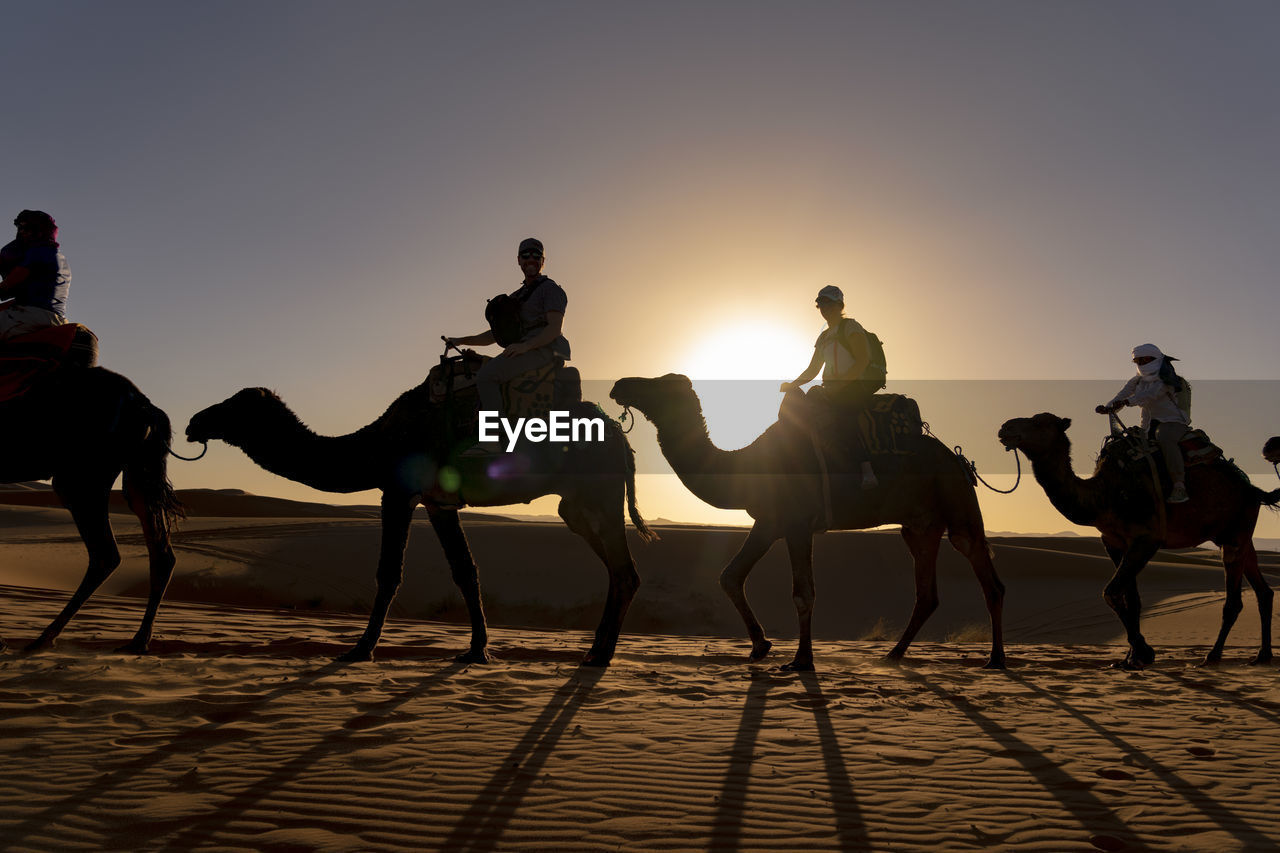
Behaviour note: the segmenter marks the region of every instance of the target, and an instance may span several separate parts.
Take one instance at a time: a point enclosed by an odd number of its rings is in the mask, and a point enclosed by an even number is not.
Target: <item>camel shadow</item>
[[[1013,731],[985,715],[969,700],[935,684],[922,674],[902,669],[903,678],[927,690],[956,709],[1030,773],[1052,797],[1056,799],[1090,837],[1090,842],[1101,849],[1146,849],[1126,823],[1087,787],[1030,744],[1015,735]],[[1007,677],[1026,685],[1025,680],[1006,671]]]
[[[730,755],[730,763],[721,786],[711,830],[709,849],[734,851],[741,848],[742,823],[757,739],[763,725],[769,690],[776,686],[792,683],[792,679],[752,669],[751,682],[745,698],[739,726]],[[816,673],[806,672],[798,675],[810,698],[804,705],[813,712],[834,810],[839,848],[844,851],[873,849],[841,749],[838,736],[827,708],[827,702]]]
[[[1175,771],[1135,746],[1079,709],[1069,704],[1057,696],[1017,675],[1009,674],[1010,678],[1032,693],[1054,705],[1073,718],[1079,721],[1124,753],[1141,759],[1143,767],[1152,772],[1166,786],[1209,820],[1240,841],[1245,849],[1274,849],[1274,839],[1251,825],[1241,816],[1226,805],[1208,795],[1195,784],[1183,778]]]
[[[502,760],[497,769],[438,849],[451,851],[498,850],[501,837],[578,711],[605,673],[602,668],[580,667],[556,690],[551,699],[520,740]]]
[[[1195,680],[1179,673],[1153,670],[1151,674],[1172,680],[1183,686],[1206,694],[1214,698],[1228,701],[1241,709],[1254,714],[1273,725],[1280,725],[1280,713],[1260,706],[1256,701],[1241,696],[1236,692],[1208,682]]]
[[[12,849],[29,836],[73,815],[78,809],[109,797],[115,791],[126,789],[137,776],[166,759],[179,754],[196,755],[227,740],[218,733],[266,708],[277,699],[313,684],[343,668],[343,664],[332,662],[278,685],[268,692],[240,703],[230,704],[220,709],[216,719],[178,733],[161,745],[118,768],[96,778],[86,787],[52,804],[7,831],[1,849]],[[240,736],[232,731],[233,738]]]
[[[348,744],[354,737],[380,724],[390,711],[411,701],[428,695],[445,686],[452,677],[468,667],[466,663],[454,661],[441,669],[425,677],[420,683],[381,702],[344,723],[342,728],[317,741],[311,748],[284,763],[219,805],[217,811],[205,820],[186,818],[188,825],[175,836],[165,841],[165,849],[192,849],[210,842],[209,834],[217,828],[234,822],[317,762]],[[123,844],[142,841],[135,831],[123,834],[113,841]],[[161,833],[169,828],[161,826]]]

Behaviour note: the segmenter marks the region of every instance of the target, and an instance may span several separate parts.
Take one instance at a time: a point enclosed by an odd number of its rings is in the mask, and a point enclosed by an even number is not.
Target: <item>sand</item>
[[[880,662],[910,610],[910,565],[900,541],[891,533],[831,534],[818,539],[817,673],[792,675],[772,668],[790,657],[795,626],[784,554],[775,548],[748,587],[777,649],[763,665],[744,661],[748,643],[714,579],[744,534],[734,529],[665,528],[661,544],[633,547],[644,583],[610,669],[578,668],[603,599],[605,579],[585,545],[556,525],[475,522],[469,526],[488,605],[496,664],[463,666],[451,660],[468,642],[459,602],[429,528],[415,529],[404,593],[372,664],[333,664],[363,629],[378,530],[370,518],[195,517],[178,537],[179,575],[160,615],[151,656],[113,654],[137,626],[145,567],[135,525],[117,515],[126,564],[46,654],[0,654],[0,849],[13,850],[1047,850],[1264,850],[1280,844],[1280,674],[1275,666],[1246,667],[1258,641],[1258,619],[1250,593],[1222,667],[1197,666],[1217,629],[1223,579],[1211,553],[1162,554],[1144,575],[1145,633],[1158,651],[1157,665],[1137,674],[1105,668],[1124,654],[1114,618],[1099,599],[1109,568],[1096,542],[1072,538],[1002,539],[995,544],[997,567],[1009,588],[1009,671],[986,672],[982,598],[965,564],[946,555],[941,568],[942,606],[901,668]],[[57,509],[1,509],[0,633],[12,646],[34,637],[60,607],[83,570],[83,552]]]

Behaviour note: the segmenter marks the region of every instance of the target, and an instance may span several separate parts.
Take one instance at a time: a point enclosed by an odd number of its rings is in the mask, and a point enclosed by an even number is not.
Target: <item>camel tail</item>
[[[651,542],[660,539],[659,535],[649,527],[641,515],[637,505],[635,479],[635,452],[624,434],[615,422],[610,421],[621,439],[625,450],[625,491],[628,514],[639,535],[644,542]]]
[[[1262,505],[1275,510],[1280,504],[1280,489],[1273,490],[1269,492],[1258,489],[1258,497]]]
[[[145,512],[156,529],[170,533],[175,528],[177,521],[185,517],[184,507],[178,498],[167,475],[167,462],[172,435],[171,425],[167,414],[146,400],[147,434],[134,449],[124,467],[123,486],[126,495],[135,494],[143,502]]]

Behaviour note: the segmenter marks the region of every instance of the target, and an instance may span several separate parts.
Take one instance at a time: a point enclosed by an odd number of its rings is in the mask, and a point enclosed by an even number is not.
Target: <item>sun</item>
[[[772,321],[747,319],[718,326],[703,336],[680,363],[678,369],[692,379],[712,440],[723,449],[735,449],[751,442],[776,419],[781,396],[780,381],[793,379],[803,371],[812,356],[812,339],[800,330]]]
[[[694,380],[722,379],[779,381],[792,379],[806,367],[812,354],[812,336],[793,328],[767,320],[742,320],[716,327],[700,338],[680,365],[680,370]]]

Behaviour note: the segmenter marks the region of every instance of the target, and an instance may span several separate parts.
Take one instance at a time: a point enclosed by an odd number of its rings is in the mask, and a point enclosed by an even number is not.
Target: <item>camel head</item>
[[[1059,450],[1069,446],[1065,433],[1071,422],[1069,418],[1061,418],[1050,413],[1041,413],[1029,418],[1017,418],[1006,421],[1001,427],[998,433],[998,440],[1008,449],[1021,450],[1028,458],[1034,459],[1054,450]]]
[[[251,428],[266,414],[279,412],[283,404],[275,393],[265,388],[245,388],[222,402],[204,409],[192,416],[186,428],[186,439],[191,442],[205,442],[217,439],[235,444],[243,431]]]
[[[1262,450],[1262,454],[1265,460],[1273,464],[1280,464],[1280,436],[1274,436],[1267,440]]]
[[[656,378],[629,377],[618,380],[611,389],[610,397],[621,405],[636,409],[650,419],[682,409],[698,410],[699,404],[690,379],[683,374],[667,374]]]

